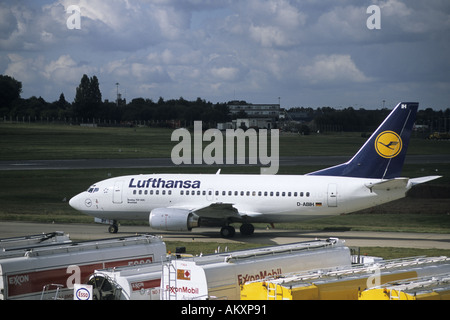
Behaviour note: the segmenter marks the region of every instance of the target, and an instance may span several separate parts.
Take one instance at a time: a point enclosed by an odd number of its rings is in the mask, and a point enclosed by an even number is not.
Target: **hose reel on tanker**
[[[93,274],[87,283],[93,286],[93,300],[117,300],[120,298],[122,289],[116,285],[114,281],[107,278],[107,276],[97,275]]]

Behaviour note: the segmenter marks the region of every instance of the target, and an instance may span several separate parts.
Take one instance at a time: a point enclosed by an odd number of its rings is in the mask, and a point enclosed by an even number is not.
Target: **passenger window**
[[[308,192],[306,192],[306,197],[309,197],[310,195],[310,193]]]

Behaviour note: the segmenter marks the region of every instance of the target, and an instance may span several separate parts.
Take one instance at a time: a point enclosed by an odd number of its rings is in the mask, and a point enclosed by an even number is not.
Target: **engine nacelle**
[[[158,208],[151,211],[149,218],[150,227],[158,230],[171,231],[190,231],[194,228],[199,226],[199,217],[193,214],[188,210],[182,209],[162,208]]]

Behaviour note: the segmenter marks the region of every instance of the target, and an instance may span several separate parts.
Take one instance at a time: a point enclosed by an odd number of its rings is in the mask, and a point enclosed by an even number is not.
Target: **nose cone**
[[[86,208],[86,202],[89,202],[89,199],[85,196],[85,192],[84,192],[72,197],[69,201],[69,205],[73,208],[78,211],[82,211],[83,212]]]

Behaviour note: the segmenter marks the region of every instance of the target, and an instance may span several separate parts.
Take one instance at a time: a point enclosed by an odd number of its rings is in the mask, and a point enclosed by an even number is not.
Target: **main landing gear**
[[[232,226],[224,226],[223,228],[222,226],[220,233],[222,237],[227,238],[232,238],[235,234],[235,228]],[[240,230],[241,235],[245,236],[249,236],[253,234],[254,232],[254,227],[253,225],[248,223],[245,223],[241,225]]]

